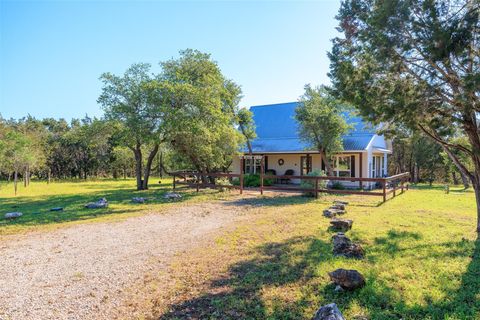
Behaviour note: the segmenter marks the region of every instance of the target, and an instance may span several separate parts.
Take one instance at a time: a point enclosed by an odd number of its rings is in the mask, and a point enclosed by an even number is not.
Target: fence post
[[[175,191],[176,185],[176,183],[175,174],[171,175],[173,176],[173,188]]]
[[[264,156],[262,156],[261,163],[260,181],[260,192],[262,196],[263,194],[264,178]]]
[[[240,194],[243,194],[243,173],[244,169],[243,162],[243,158],[245,156],[240,157],[240,174],[239,178],[240,186]]]
[[[200,175],[199,174],[195,175],[196,177],[196,192],[199,192],[199,186],[200,180],[199,182],[200,178],[199,180]]]
[[[403,176],[400,181],[401,185],[401,192],[403,195],[404,189],[404,181]]]
[[[386,179],[383,179],[383,202],[386,202]]]
[[[396,182],[397,181],[393,180],[393,197],[397,196],[396,195]]]
[[[318,199],[318,178],[319,177],[315,178],[315,198]]]

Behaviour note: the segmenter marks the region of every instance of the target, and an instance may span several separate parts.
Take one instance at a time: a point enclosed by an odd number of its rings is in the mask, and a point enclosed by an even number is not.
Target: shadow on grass
[[[15,211],[22,212],[23,216],[14,220],[6,220],[0,217],[0,232],[4,226],[28,226],[41,225],[89,219],[112,214],[122,214],[136,212],[147,209],[152,205],[157,205],[174,201],[172,200],[164,199],[163,196],[166,192],[171,192],[172,188],[168,186],[154,187],[144,191],[138,191],[134,188],[130,187],[111,187],[107,188],[103,186],[97,187],[100,191],[94,192],[89,191],[79,194],[51,195],[36,197],[16,197],[0,198],[0,213],[12,212]],[[88,209],[84,208],[85,203],[96,201],[101,198],[106,198],[109,203],[109,207],[105,209]],[[173,200],[176,202],[183,202],[202,194],[203,193],[188,192],[182,192],[182,198],[178,200]],[[140,197],[138,196],[150,198],[148,202],[144,204],[135,204],[131,202],[132,197]],[[63,207],[64,211],[50,211],[50,208]]]
[[[312,311],[324,304],[336,302],[340,309],[344,310],[354,305],[365,310],[369,319],[478,319],[480,304],[478,297],[480,293],[480,241],[463,241],[451,243],[445,246],[452,250],[447,252],[444,257],[457,255],[471,259],[466,271],[461,277],[460,287],[440,288],[446,297],[443,301],[429,303],[428,291],[424,296],[426,303],[419,302],[413,305],[405,301],[401,291],[373,272],[366,272],[367,285],[363,288],[352,292],[336,293],[332,284],[326,284],[326,275],[316,273],[320,266],[329,266],[336,259],[331,252],[331,244],[313,237],[296,237],[280,243],[269,243],[256,248],[255,257],[232,265],[227,276],[211,281],[208,293],[172,306],[159,319],[304,319],[313,317]],[[400,233],[392,230],[383,240],[379,239],[378,250],[387,255],[396,248],[396,242],[406,239],[421,241],[420,235],[413,233]],[[265,288],[274,289],[280,298],[265,298]],[[292,294],[292,286],[297,288]],[[429,258],[427,249],[425,258]]]
[[[256,248],[260,257],[234,264],[230,269],[229,276],[212,281],[211,290],[217,293],[207,294],[172,307],[169,312],[158,319],[262,319],[267,317],[266,307],[262,298],[261,290],[263,286],[280,286],[312,278],[315,273],[315,266],[322,261],[328,259],[329,244],[314,238],[306,237],[296,237],[282,243],[270,243]],[[278,315],[285,319],[301,318],[302,311],[305,306],[306,301],[301,299],[288,305],[285,309],[280,310]],[[297,249],[306,245],[307,250]],[[273,314],[270,318],[277,318]]]

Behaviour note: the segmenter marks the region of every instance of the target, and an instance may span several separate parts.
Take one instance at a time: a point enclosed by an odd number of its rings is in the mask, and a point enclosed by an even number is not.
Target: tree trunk
[[[477,225],[476,229],[477,233],[480,233],[480,182],[477,177],[477,179],[472,179],[472,183],[474,190],[476,200],[477,218]]]
[[[458,182],[458,178],[456,174],[456,171],[452,171],[452,178],[454,185],[458,185],[459,181]]]
[[[26,189],[27,185],[27,178],[28,180],[27,175],[27,170],[25,170],[24,173],[23,180],[24,186]]]
[[[18,174],[17,170],[15,170],[14,175],[14,187],[15,197],[17,194],[17,186],[18,178]]]
[[[127,170],[125,166],[123,169],[123,177],[125,181],[127,178]]]
[[[323,161],[325,165],[325,167],[327,171],[327,175],[330,176],[334,176],[334,173],[332,168],[325,154],[325,152],[321,151],[320,154],[321,158]]]
[[[51,180],[51,171],[49,167],[48,172],[48,178],[47,183],[50,184]]]
[[[148,188],[148,182],[151,171],[151,168],[156,155],[159,149],[159,145],[157,144],[156,143],[154,147],[151,151],[148,157],[147,162],[145,168],[143,183],[142,188],[143,190],[147,190]]]
[[[141,146],[140,143],[137,142],[136,148],[134,149],[135,161],[136,162],[135,169],[136,178],[137,186],[137,190],[143,190],[142,172],[143,170]]]
[[[465,189],[468,189],[470,187],[468,178],[462,173],[461,174],[462,183],[463,183]]]

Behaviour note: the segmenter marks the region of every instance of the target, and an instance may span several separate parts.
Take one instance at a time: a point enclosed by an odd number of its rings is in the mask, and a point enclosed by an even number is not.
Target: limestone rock
[[[338,233],[332,237],[333,243],[333,254],[337,256],[343,256],[348,258],[352,258],[363,259],[364,257],[364,251],[360,244],[352,243],[350,239],[346,237],[344,233]]]
[[[365,284],[365,278],[359,272],[355,270],[338,269],[329,273],[332,282],[346,290],[352,290],[363,287]]]
[[[108,206],[108,201],[104,198],[102,198],[98,200],[99,201],[89,203],[85,205],[85,208],[92,209],[107,208]]]
[[[335,303],[331,303],[331,304],[326,305],[319,308],[316,313],[313,319],[314,320],[345,320],[345,319]]]
[[[165,200],[166,199],[178,199],[182,197],[181,194],[173,192],[169,192],[164,195]]]
[[[349,202],[347,201],[338,200],[334,200],[334,204],[340,204],[345,205],[345,206],[349,204]]]
[[[331,206],[332,209],[336,209],[345,211],[346,210],[346,206],[345,204],[337,203],[333,203],[335,204]]]
[[[146,198],[140,197],[133,197],[132,200],[133,203],[144,203],[148,200]]]
[[[329,222],[332,226],[332,228],[341,231],[347,231],[351,229],[352,227],[353,222],[352,220],[344,219],[333,219]]]
[[[6,213],[4,217],[6,218],[4,219],[15,219],[22,216],[24,214],[20,212],[8,212],[10,213]]]
[[[323,211],[323,216],[327,217],[328,218],[332,218],[336,216],[337,214],[338,213],[334,210],[327,209]]]
[[[62,207],[53,207],[55,208],[51,208],[50,211],[62,211],[65,209]]]

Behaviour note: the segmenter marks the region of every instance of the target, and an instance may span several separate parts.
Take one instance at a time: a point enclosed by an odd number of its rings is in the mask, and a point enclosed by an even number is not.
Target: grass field
[[[424,186],[405,193],[379,206],[375,200],[344,197],[354,201],[349,207],[346,217],[354,220],[353,230],[348,232],[349,237],[362,244],[366,252],[365,260],[354,260],[332,256],[331,233],[328,229],[329,220],[323,217],[321,210],[330,204],[334,196],[312,201],[299,197],[254,200],[260,207],[257,218],[237,227],[235,231],[218,238],[214,246],[179,259],[172,272],[177,274],[175,292],[178,301],[162,309],[153,292],[150,303],[154,318],[167,319],[185,318],[238,319],[310,319],[319,306],[333,302],[337,303],[347,319],[480,319],[480,250],[475,231],[475,203],[473,193],[456,190],[446,195],[440,186],[432,188]],[[366,276],[367,286],[354,292],[336,293],[327,273],[338,268],[357,269]]]
[[[152,183],[150,189],[146,191],[136,191],[134,179],[120,180],[81,181],[55,182],[50,184],[33,181],[26,189],[20,184],[18,194],[14,197],[13,184],[0,183],[0,235],[10,234],[40,229],[55,228],[67,224],[83,222],[112,221],[122,219],[150,211],[161,211],[176,201],[163,199],[163,195],[167,192],[172,191],[171,178],[164,179],[162,184],[158,184],[159,178],[152,178]],[[183,198],[179,201],[199,201],[222,195],[218,193],[205,191],[198,195],[192,189],[182,192]],[[89,202],[95,201],[104,196],[109,202],[109,209],[85,209],[84,205]],[[3,219],[4,213],[17,211],[22,212],[23,217],[10,221]],[[132,197],[147,197],[152,200],[145,204],[135,204],[131,202]],[[50,208],[63,207],[65,211],[50,212]]]
[[[217,238],[213,245],[178,256],[170,271],[173,278],[171,288],[155,286],[155,279],[161,276],[153,271],[135,299],[137,307],[156,319],[186,318],[190,317],[220,319],[308,319],[320,305],[336,302],[347,319],[414,319],[480,319],[480,248],[474,229],[476,218],[473,192],[453,189],[447,196],[442,187],[419,186],[381,205],[376,197],[363,199],[359,196],[347,196],[342,198],[351,201],[345,218],[354,219],[353,229],[346,234],[365,248],[367,257],[363,260],[354,260],[332,256],[331,233],[328,229],[329,221],[321,213],[336,197],[331,195],[316,200],[299,196],[281,197],[261,197],[244,199],[253,209],[246,220]],[[170,180],[163,184],[153,184],[149,191],[135,192],[133,180],[52,183],[34,182],[26,189],[20,187],[19,195],[14,198],[12,185],[0,186],[0,212],[21,211],[25,216],[13,221],[0,220],[0,235],[55,228],[80,222],[113,221],[164,209],[176,204],[162,198],[164,193],[171,190]],[[326,273],[338,268],[357,269],[366,276],[367,285],[359,291],[336,293]],[[199,201],[217,199],[229,199],[230,194],[203,190],[199,193],[184,190],[182,201]],[[104,196],[111,202],[107,210],[86,210],[82,205]],[[149,204],[141,205],[130,203],[133,196],[153,197]],[[65,212],[49,212],[50,207],[65,206]]]

